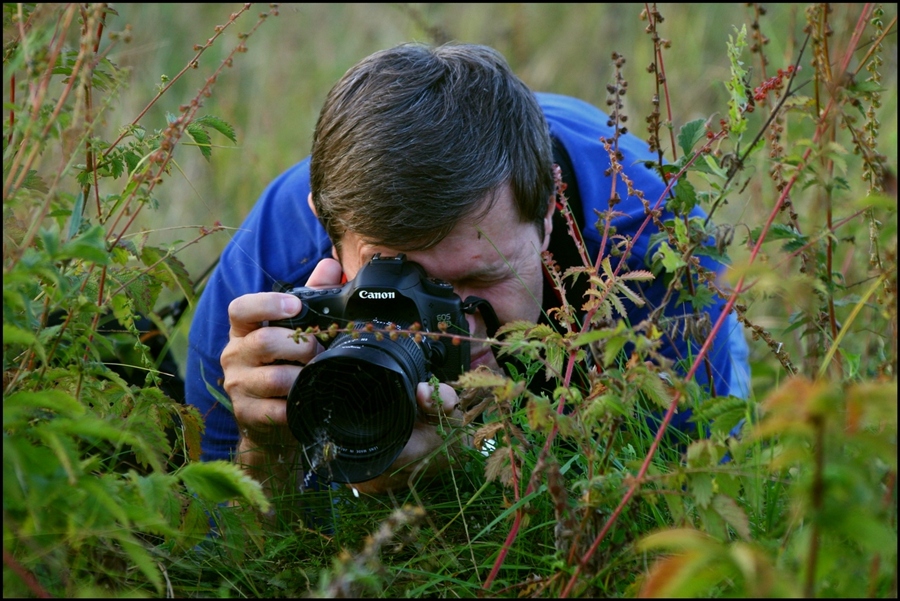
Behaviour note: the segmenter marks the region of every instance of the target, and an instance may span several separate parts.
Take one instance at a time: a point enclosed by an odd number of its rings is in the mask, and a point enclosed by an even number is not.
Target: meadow
[[[4,527],[4,596],[296,597],[301,596],[510,596],[876,596],[897,596],[897,195],[897,67],[896,4],[305,4],[4,5]],[[524,380],[592,351],[601,367],[583,387],[560,375],[558,393],[576,408],[558,416],[555,398],[532,398],[508,378],[463,377],[459,389],[480,391],[492,400],[484,423],[465,426],[468,435],[496,440],[492,454],[473,449],[438,481],[416,483],[404,494],[357,497],[349,488],[269,498],[233,465],[197,461],[201,416],[172,399],[139,319],[147,315],[182,370],[192,306],[202,289],[202,278],[270,180],[308,155],[317,113],[330,86],[353,64],[376,50],[407,41],[440,43],[451,39],[497,47],[530,88],[575,96],[627,117],[631,133],[659,140],[660,156],[679,180],[672,197],[712,212],[715,224],[665,223],[656,277],[694,276],[698,237],[712,236],[729,267],[727,281],[702,289],[733,304],[746,328],[752,367],[751,397],[702,398],[687,380],[662,394],[656,367],[617,354],[627,343],[646,349],[651,331],[597,323],[568,337],[521,331],[516,340],[532,354]],[[659,446],[644,417],[692,407],[705,434]],[[620,292],[626,281],[591,264],[594,286]],[[615,304],[601,294],[591,313],[614,313]],[[189,300],[177,323],[163,309]],[[739,439],[728,434],[739,420],[747,422]]]

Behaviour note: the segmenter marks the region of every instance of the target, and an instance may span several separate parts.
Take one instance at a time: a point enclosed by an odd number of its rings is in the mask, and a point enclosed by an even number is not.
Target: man
[[[591,257],[599,252],[601,236],[596,227],[597,215],[608,211],[613,181],[604,174],[611,162],[599,138],[615,136],[606,115],[586,103],[558,95],[534,94],[512,73],[500,53],[483,46],[454,44],[433,48],[411,43],[373,54],[349,70],[328,95],[317,122],[311,156],[272,181],[224,252],[203,294],[192,323],[186,382],[188,399],[206,418],[203,459],[235,459],[262,483],[281,476],[298,448],[286,425],[285,397],[303,366],[324,349],[317,340],[294,342],[290,330],[263,324],[298,314],[302,302],[292,295],[271,292],[274,281],[332,287],[352,278],[376,252],[388,257],[401,253],[422,265],[430,276],[449,281],[461,299],[473,294],[490,301],[501,323],[517,320],[538,321],[557,300],[544,280],[540,253],[549,248],[558,263],[572,247],[565,227],[555,213],[553,163],[560,163],[568,186],[567,195],[582,206],[577,216]],[[366,493],[404,486],[420,460],[444,443],[431,419],[440,412],[453,417],[461,411],[455,391],[444,382],[437,387],[441,402],[433,402],[431,385],[421,382],[416,392],[421,416],[407,445],[389,470],[379,477],[355,486]],[[710,354],[713,379],[698,375],[698,382],[721,395],[746,393],[747,347],[736,320],[730,315]],[[626,134],[619,137],[620,162],[637,188],[653,203],[666,187],[655,172],[639,161],[655,159],[638,138]],[[645,219],[644,206],[618,182],[617,233],[633,236]],[[627,305],[630,323],[636,324],[664,298],[665,286],[657,281],[643,290],[648,306]],[[656,230],[651,225],[635,241],[627,267],[644,270],[649,238]],[[472,366],[498,367],[489,346],[472,346]],[[664,352],[672,359],[685,358],[699,349],[684,340],[672,340]],[[671,301],[665,312],[670,319],[693,313],[691,307]],[[484,320],[470,315],[470,329],[475,338],[486,336]],[[228,395],[233,406],[233,416],[209,391],[210,386]],[[713,322],[719,317],[720,307],[706,308]],[[704,266],[719,271],[722,266],[703,258]],[[433,460],[424,471],[442,467]]]

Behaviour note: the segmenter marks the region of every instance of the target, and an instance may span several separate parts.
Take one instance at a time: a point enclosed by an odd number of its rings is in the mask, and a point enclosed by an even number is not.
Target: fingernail
[[[301,303],[300,299],[292,295],[283,297],[282,302],[282,309],[285,314],[289,316],[293,316],[297,314],[301,309]]]

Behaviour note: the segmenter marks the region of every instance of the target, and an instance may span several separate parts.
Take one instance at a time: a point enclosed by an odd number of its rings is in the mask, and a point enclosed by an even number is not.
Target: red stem
[[[562,599],[567,597],[576,583],[582,569],[590,559],[642,482],[654,454],[676,408],[681,395],[677,390],[647,455],[631,485],[620,503],[611,515],[587,552],[580,562],[561,595]],[[748,265],[752,265],[756,259],[767,234],[793,186],[803,171],[813,148],[809,146],[803,155],[798,169],[781,193],[767,220],[765,225],[750,254]],[[684,380],[690,381],[703,359],[707,355],[710,345],[730,312],[738,296],[743,290],[745,276],[741,275],[726,305],[713,327],[706,342],[700,350]],[[864,8],[846,52],[841,62],[841,73],[845,72],[866,22],[871,7],[868,3]],[[826,117],[836,102],[833,96],[821,114],[812,142],[817,144],[827,130]]]

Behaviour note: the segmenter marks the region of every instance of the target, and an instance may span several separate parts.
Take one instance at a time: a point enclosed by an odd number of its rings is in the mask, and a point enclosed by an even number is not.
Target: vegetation
[[[308,5],[223,10],[221,5],[4,4],[3,267],[3,596],[796,596],[897,596],[897,453],[896,6],[873,4],[686,7],[557,5]],[[653,272],[624,272],[586,256],[580,268],[554,271],[560,288],[588,280],[584,320],[563,310],[564,333],[520,322],[506,326],[505,351],[524,358],[526,368],[513,379],[474,370],[459,379],[460,392],[475,399],[463,428],[476,444],[438,481],[417,481],[406,494],[369,497],[345,488],[265,499],[258,485],[227,462],[198,462],[202,416],[182,403],[160,363],[167,349],[183,360],[189,311],[179,320],[172,301],[193,301],[205,270],[269,178],[304,156],[320,99],[343,70],[373,50],[410,39],[483,41],[502,50],[532,87],[577,95],[608,109],[618,134],[605,142],[615,164],[617,139],[626,128],[647,139],[670,186],[667,198],[645,198],[649,223],[663,200],[674,210],[649,258]],[[751,398],[704,396],[689,377],[705,365],[705,349],[678,366],[654,359],[662,335],[694,337],[700,344],[722,326],[697,315],[689,321],[629,323],[618,302],[648,278],[664,278],[672,293],[701,307],[720,299],[736,310],[751,339]],[[708,278],[696,260],[701,253],[714,253],[730,265],[726,282]],[[665,428],[676,411],[692,408],[699,434],[691,436]],[[606,254],[632,249],[598,216]],[[535,397],[524,383],[550,374],[554,394]],[[697,204],[711,216],[707,221],[685,216]],[[612,173],[620,189],[639,194],[620,173]],[[170,44],[165,52],[147,53],[145,44]],[[700,38],[704,18],[720,24]],[[577,368],[589,353],[598,369]]]

